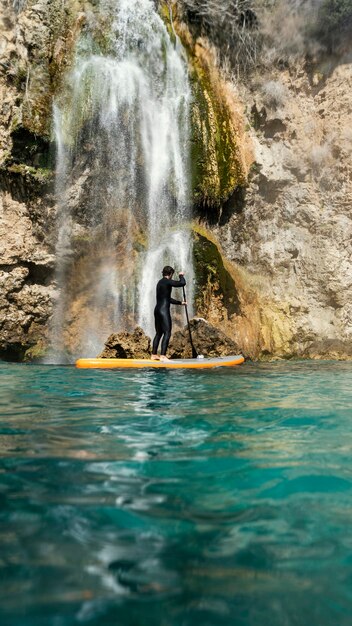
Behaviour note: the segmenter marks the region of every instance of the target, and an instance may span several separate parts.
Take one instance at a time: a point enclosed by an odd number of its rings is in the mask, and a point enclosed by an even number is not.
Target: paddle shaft
[[[191,347],[192,349],[192,358],[197,358],[198,354],[195,348],[193,343],[191,331],[189,318],[187,304],[185,304],[185,309],[187,322],[189,335]],[[183,296],[185,303],[186,301],[186,295],[185,288],[184,286],[182,287],[183,291]]]

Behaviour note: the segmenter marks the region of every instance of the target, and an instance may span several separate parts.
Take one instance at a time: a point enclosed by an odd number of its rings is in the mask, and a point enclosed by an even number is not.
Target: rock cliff
[[[317,66],[313,71],[305,64],[274,72],[268,81],[257,80],[241,92],[246,103],[251,136],[255,150],[255,162],[245,198],[240,206],[234,203],[233,208],[214,229],[226,256],[235,266],[247,272],[249,283],[254,283],[258,302],[250,316],[259,314],[257,349],[259,354],[294,355],[315,357],[328,356],[346,358],[351,355],[352,323],[352,262],[351,249],[352,227],[352,166],[350,157],[352,146],[351,122],[352,65],[347,54],[338,63],[330,65],[329,69]]]
[[[254,358],[281,357],[352,358],[352,271],[351,248],[352,222],[352,165],[350,157],[352,146],[352,73],[351,50],[347,47],[337,55],[309,62],[301,56],[289,64],[275,64],[263,73],[255,72],[241,80],[223,72],[216,61],[216,53],[204,38],[193,35],[177,15],[176,7],[173,19],[168,12],[169,28],[176,28],[187,51],[193,91],[192,136],[193,187],[196,222],[194,229],[197,288],[196,299],[197,313],[224,330],[246,354]],[[94,13],[94,3],[45,0],[22,2],[0,1],[0,357],[14,359],[32,358],[46,346],[53,303],[56,297],[55,260],[57,209],[55,204],[53,147],[51,143],[52,100],[69,65],[77,35]]]
[[[16,1],[0,0],[0,286],[0,357],[17,360],[42,355],[48,342],[48,328],[55,295],[55,274],[56,214],[54,191],[54,147],[51,142],[53,96],[60,87],[61,78],[70,62],[73,44],[82,22],[82,5],[87,3],[64,3],[59,0]]]

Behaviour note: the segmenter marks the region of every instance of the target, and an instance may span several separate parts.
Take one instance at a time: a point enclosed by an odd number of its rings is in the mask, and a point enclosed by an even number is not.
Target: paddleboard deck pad
[[[235,356],[231,356],[211,358],[181,359],[172,359],[168,361],[160,361],[148,359],[141,359],[97,358],[81,358],[76,361],[76,368],[91,369],[98,368],[102,369],[129,368],[156,368],[179,369],[204,369],[238,365],[244,362],[244,358],[241,354]]]

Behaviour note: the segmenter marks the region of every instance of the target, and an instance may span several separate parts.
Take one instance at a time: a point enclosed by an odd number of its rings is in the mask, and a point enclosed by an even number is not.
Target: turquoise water
[[[352,624],[352,364],[327,362],[250,365],[213,371],[82,371],[69,367],[0,364],[0,623],[4,626],[67,626],[81,624],[92,626],[342,626]]]

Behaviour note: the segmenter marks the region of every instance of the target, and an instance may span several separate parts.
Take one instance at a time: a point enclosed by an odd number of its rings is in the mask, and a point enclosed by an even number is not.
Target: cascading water
[[[97,354],[109,332],[130,328],[138,322],[149,335],[153,335],[153,310],[155,302],[155,286],[165,263],[187,272],[189,301],[192,299],[192,247],[189,229],[189,119],[190,91],[186,63],[177,39],[173,43],[151,0],[119,0],[117,4],[107,0],[100,0],[99,17],[110,22],[110,35],[104,43],[104,54],[94,38],[94,21],[92,16],[79,42],[75,62],[64,94],[54,111],[57,147],[57,192],[60,211],[57,254],[60,297],[54,316],[53,344],[55,352],[60,353],[65,345],[71,347],[71,352],[89,356]]]

